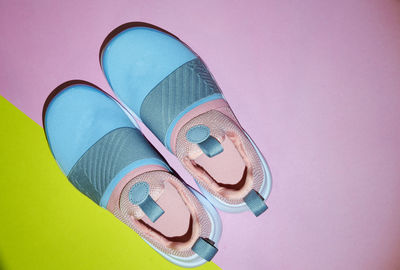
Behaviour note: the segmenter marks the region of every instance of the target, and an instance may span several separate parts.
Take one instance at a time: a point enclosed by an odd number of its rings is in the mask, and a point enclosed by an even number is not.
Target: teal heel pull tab
[[[129,192],[129,199],[132,204],[138,205],[150,220],[154,223],[160,217],[164,214],[164,210],[153,200],[149,193],[150,189],[148,183],[144,182],[139,182],[132,186]]]
[[[186,134],[186,138],[191,142],[197,144],[203,152],[205,154],[210,158],[215,156],[223,152],[223,148],[221,144],[217,139],[212,136],[210,136],[210,131],[208,127],[203,125],[198,125],[191,128],[190,128]]]
[[[264,199],[258,192],[253,189],[245,196],[244,200],[247,205],[249,208],[254,214],[257,217],[263,213],[268,209],[268,207],[265,203]]]
[[[206,260],[209,261],[214,257],[218,250],[214,245],[215,244],[214,242],[210,240],[205,238],[199,237],[195,243],[192,248],[192,252],[193,251],[201,257]]]

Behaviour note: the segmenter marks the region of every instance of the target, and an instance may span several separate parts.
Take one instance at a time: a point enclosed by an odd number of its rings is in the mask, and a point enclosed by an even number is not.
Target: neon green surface
[[[0,269],[12,270],[17,269],[86,269],[114,269],[184,269],[170,263],[153,250],[133,231],[104,209],[98,206],[82,194],[71,185],[56,164],[47,145],[42,128],[6,100],[0,96],[0,162],[1,166],[0,175],[1,186],[0,191]],[[213,263],[207,263],[196,269],[221,269]]]

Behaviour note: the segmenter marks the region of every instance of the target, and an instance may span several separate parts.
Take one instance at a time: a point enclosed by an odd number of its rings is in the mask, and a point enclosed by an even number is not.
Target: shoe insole
[[[194,160],[197,164],[201,166],[213,179],[219,183],[231,185],[235,185],[242,179],[245,169],[245,164],[242,157],[231,140],[226,136],[224,141],[222,143],[223,151],[215,156],[211,158],[204,154],[202,154]]]
[[[164,214],[154,223],[145,215],[142,219],[149,227],[167,237],[176,237],[185,235],[188,231],[190,226],[190,213],[186,205],[182,199],[181,196],[173,185],[167,181],[164,181],[165,188],[161,196],[157,201],[157,204],[164,210]]]

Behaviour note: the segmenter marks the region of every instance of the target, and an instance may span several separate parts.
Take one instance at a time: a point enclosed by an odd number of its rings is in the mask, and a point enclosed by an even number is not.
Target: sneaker
[[[216,253],[222,227],[219,216],[215,209],[204,197],[189,186],[173,173],[167,163],[146,139],[138,128],[131,115],[117,102],[107,94],[88,82],[80,81],[71,81],[58,86],[46,101],[43,111],[43,123],[47,140],[52,153],[59,166],[73,185],[82,193],[98,205],[106,209],[140,235],[151,247],[168,260],[182,267],[195,267],[211,260]]]
[[[267,208],[265,201],[269,195],[271,188],[271,173],[263,156],[253,141],[239,123],[210,72],[200,57],[174,35],[158,27],[144,23],[137,22],[123,25],[111,32],[105,40],[100,50],[100,62],[105,75],[114,92],[127,109],[137,116],[179,160],[195,179],[204,195],[219,209],[230,212],[239,212],[250,210],[257,216],[263,213]]]

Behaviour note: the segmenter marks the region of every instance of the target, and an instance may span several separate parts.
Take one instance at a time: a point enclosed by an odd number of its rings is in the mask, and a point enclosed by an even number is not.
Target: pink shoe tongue
[[[190,213],[186,205],[182,199],[181,196],[176,189],[172,184],[166,181],[164,186],[165,187],[161,196],[157,199],[157,203],[164,211],[164,213],[156,222],[152,223],[147,216],[142,216],[142,221],[149,225],[154,229],[158,231],[164,235],[168,237],[180,236],[185,234],[188,231],[190,223]]]
[[[186,133],[186,137],[188,141],[192,143],[197,145],[202,151],[205,154],[210,158],[215,156],[223,152],[223,148],[220,142],[220,141],[210,134],[210,129],[208,126],[204,125],[198,125],[191,127]]]
[[[201,155],[194,160],[197,164],[201,166],[211,176],[219,183],[234,185],[241,180],[245,168],[245,164],[241,156],[233,143],[228,136],[225,136],[223,141],[221,144],[224,150],[219,154],[211,158],[204,154]]]
[[[156,203],[160,197],[163,193],[165,189],[165,186],[164,181],[156,178],[149,178],[145,181],[149,186],[150,188],[149,195]],[[148,218],[141,208],[137,205],[132,204],[132,206],[129,212],[129,214],[138,220],[146,218],[148,219]],[[152,223],[150,220],[148,222]]]
[[[129,210],[129,214],[138,220],[141,220],[167,237],[179,236],[183,235],[188,231],[190,223],[190,213],[186,205],[174,185],[173,185],[166,180],[161,180],[158,178],[148,178],[146,181],[150,188],[149,194],[152,198],[164,212],[154,223],[149,218],[139,206],[132,204]]]

